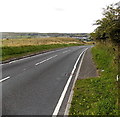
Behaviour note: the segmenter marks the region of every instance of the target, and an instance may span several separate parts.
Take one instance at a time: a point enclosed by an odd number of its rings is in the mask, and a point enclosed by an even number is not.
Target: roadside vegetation
[[[41,38],[25,39],[8,39],[2,40],[2,55],[1,59],[2,61],[7,60],[14,58],[17,58],[28,55],[39,53],[41,52],[50,50],[60,48],[72,46],[76,46],[84,44],[82,42],[76,39],[70,38],[65,38],[61,37],[57,38],[53,37],[54,38]]]
[[[116,115],[120,115],[120,80],[118,79],[117,81],[117,74],[120,78],[120,73],[119,69],[120,63],[120,36],[120,10],[118,6],[114,5],[110,5],[105,9],[103,15],[105,16],[101,19],[96,21],[96,25],[98,25],[98,26],[94,32],[90,34],[92,39],[96,40],[96,46],[92,48],[93,60],[94,60],[98,70],[99,76],[95,78],[89,78],[85,79],[77,80],[74,90],[74,94],[70,110],[69,115],[75,115],[79,116],[84,115],[104,115],[108,116],[111,115],[115,116]]]
[[[93,48],[92,47],[92,51],[93,57],[97,66],[98,71],[99,73],[99,77],[93,78],[84,79],[78,80],[77,81],[75,86],[73,99],[71,104],[70,113],[68,114],[73,115],[118,115],[118,83],[116,79],[116,77],[118,74],[118,67],[115,61],[114,62],[115,56],[116,56],[112,47],[110,46],[104,46],[100,44]]]

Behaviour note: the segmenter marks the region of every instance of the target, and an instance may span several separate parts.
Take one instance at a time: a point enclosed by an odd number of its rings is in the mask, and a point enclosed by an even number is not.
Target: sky
[[[97,21],[95,20],[97,20],[103,17],[102,15],[103,9],[104,8],[108,5],[119,2],[120,0],[1,0],[0,3],[0,12],[1,16],[0,21],[0,32],[31,32],[50,33],[89,33],[93,31],[97,27],[92,25]]]

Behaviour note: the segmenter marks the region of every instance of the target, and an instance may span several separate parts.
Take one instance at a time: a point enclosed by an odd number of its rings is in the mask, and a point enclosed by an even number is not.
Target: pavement
[[[82,52],[86,50],[86,48],[90,48],[92,46],[75,46],[73,47],[69,47],[48,52],[30,57],[25,58],[18,60],[12,61],[8,63],[2,65],[2,78],[0,81],[2,84],[2,115],[37,115],[41,116],[46,115],[54,115],[55,110],[59,111],[58,112],[57,114],[63,115],[64,113],[66,103],[69,96],[70,90],[72,86],[72,82],[74,81],[75,73],[76,70],[78,65],[77,61],[79,56],[81,61]],[[60,100],[63,93],[68,82],[69,81],[70,81],[62,100]],[[85,63],[85,59],[84,62],[81,67],[82,67],[82,69],[86,69],[86,64],[85,64],[88,60]],[[84,72],[84,70],[80,72],[83,72],[81,75],[85,73]],[[87,52],[88,52],[89,55],[89,49]]]

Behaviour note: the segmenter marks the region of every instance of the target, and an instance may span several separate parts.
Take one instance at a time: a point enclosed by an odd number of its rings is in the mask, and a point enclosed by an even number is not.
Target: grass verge
[[[40,52],[54,49],[66,47],[75,46],[79,46],[82,44],[51,44],[49,45],[36,45],[22,46],[14,46],[16,47],[12,46],[6,47],[2,47],[2,58],[0,58],[2,61],[7,60],[12,58],[16,58],[31,54]]]
[[[92,48],[92,50],[93,58],[96,64],[99,71],[100,76],[95,78],[91,78],[85,79],[77,80],[74,90],[74,94],[70,110],[69,115],[77,115],[78,117],[82,115],[118,115],[119,112],[118,107],[118,82],[116,81],[116,77],[118,73],[118,67],[115,61],[115,57],[116,55],[114,50],[112,46],[100,45],[95,46],[97,47]]]

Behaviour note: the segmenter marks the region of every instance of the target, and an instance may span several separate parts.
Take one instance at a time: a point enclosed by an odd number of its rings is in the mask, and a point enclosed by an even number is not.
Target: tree
[[[105,10],[104,8],[103,16],[104,16],[103,18],[96,21],[95,25],[99,25],[98,26],[93,33],[89,34],[91,35],[91,39],[92,38],[99,41],[104,41],[109,40],[115,43],[120,43],[120,8],[116,6],[117,4],[113,5],[108,6]]]

